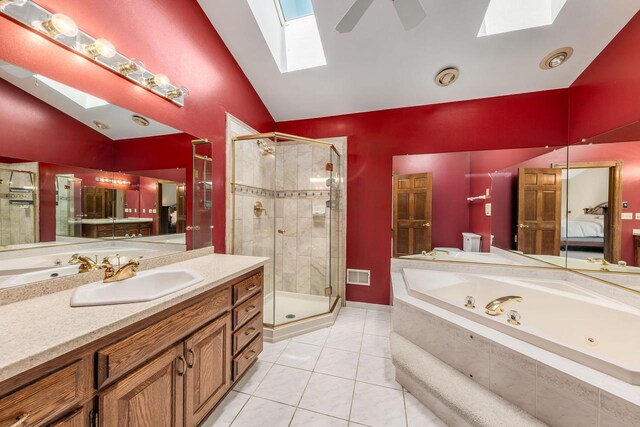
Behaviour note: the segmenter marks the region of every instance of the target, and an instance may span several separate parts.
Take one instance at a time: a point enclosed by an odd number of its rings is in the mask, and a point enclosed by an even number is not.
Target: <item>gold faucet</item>
[[[84,273],[97,270],[102,267],[95,261],[89,257],[81,255],[78,253],[72,255],[67,264],[75,265],[73,264],[80,264],[79,269],[79,273]]]
[[[422,251],[422,256],[434,256],[438,253],[450,254],[450,252],[446,250],[440,249],[434,249],[428,252],[424,251]]]
[[[485,306],[485,310],[486,314],[493,316],[498,316],[504,312],[504,306],[513,301],[522,302],[523,298],[519,296],[503,296],[505,297],[498,298],[490,302]]]
[[[130,278],[135,277],[139,266],[139,261],[142,257],[133,258],[127,263],[121,267],[116,270],[110,262],[108,257],[104,257],[101,267],[105,269],[105,273],[103,281],[104,283],[108,283],[120,281]]]
[[[593,263],[600,263],[603,265],[610,265],[612,264],[605,259],[603,258],[588,258],[587,261]]]

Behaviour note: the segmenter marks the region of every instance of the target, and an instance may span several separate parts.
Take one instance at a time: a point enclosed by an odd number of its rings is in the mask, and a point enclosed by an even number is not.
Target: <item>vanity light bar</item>
[[[188,91],[185,87],[178,87],[170,83],[167,76],[159,73],[155,74],[146,69],[143,63],[138,59],[126,57],[118,52],[111,42],[102,38],[95,38],[80,30],[75,23],[69,16],[59,13],[53,13],[33,2],[28,0],[0,0],[0,14],[68,49],[88,59],[179,106],[184,106]]]
[[[124,180],[115,179],[107,178],[95,177],[96,182],[113,184],[122,185],[130,185],[131,183],[130,181]]]

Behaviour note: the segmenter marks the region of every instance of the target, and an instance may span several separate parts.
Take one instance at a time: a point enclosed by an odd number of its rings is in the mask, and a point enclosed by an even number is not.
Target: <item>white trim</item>
[[[226,166],[225,187],[225,210],[226,214],[225,223],[225,251],[228,255],[231,250],[231,240],[232,236],[231,229],[232,220],[231,207],[232,200],[231,196],[230,185],[232,178],[232,151],[231,149],[232,137],[239,134],[235,134],[231,131],[233,125],[247,129],[242,133],[247,135],[259,133],[257,131],[239,119],[227,112],[226,115],[226,131],[225,154]]]
[[[393,310],[393,305],[387,305],[367,303],[359,302],[347,301],[346,304],[347,307],[359,308],[363,309],[381,311],[387,311],[389,312]]]

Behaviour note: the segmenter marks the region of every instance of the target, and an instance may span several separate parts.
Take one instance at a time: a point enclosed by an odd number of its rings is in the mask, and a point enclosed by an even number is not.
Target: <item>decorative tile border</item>
[[[282,198],[329,198],[331,194],[330,190],[318,189],[287,190],[277,191],[256,187],[239,184],[231,184],[231,188],[232,192],[239,194],[260,196]],[[340,197],[340,192],[336,190],[334,196],[338,198]]]
[[[262,196],[274,197],[275,191],[262,188],[250,186],[239,184],[235,184],[231,183],[231,193],[248,194]]]

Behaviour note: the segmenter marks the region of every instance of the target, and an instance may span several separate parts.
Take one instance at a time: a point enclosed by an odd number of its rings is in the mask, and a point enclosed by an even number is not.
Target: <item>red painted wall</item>
[[[584,138],[588,138],[640,120],[640,105],[638,101],[640,97],[640,55],[638,49],[640,42],[640,13],[635,15],[629,22],[569,88],[570,110],[570,125],[569,142],[576,142]]]
[[[452,103],[372,112],[305,120],[277,123],[276,130],[316,138],[339,136],[348,136],[347,268],[371,269],[372,283],[370,287],[347,286],[347,300],[388,304],[390,299],[389,265],[391,233],[392,157],[396,155],[523,147],[538,147],[542,145],[562,145],[566,143],[568,128],[568,99],[566,90],[549,91]]]
[[[451,153],[401,156],[393,156],[393,174],[408,174],[432,172],[432,247],[454,247],[461,248],[462,242],[461,233],[469,231],[469,213],[468,204],[466,199],[469,195],[469,188],[470,152]]]
[[[225,189],[224,185],[225,159],[226,111],[260,131],[273,130],[273,119],[244,74],[197,3],[192,0],[177,0],[169,3],[157,0],[138,1],[120,0],[107,1],[91,0],[40,0],[39,4],[55,12],[62,12],[72,17],[83,30],[97,37],[107,38],[125,55],[142,59],[150,70],[167,74],[175,84],[188,86],[191,93],[186,106],[181,108],[58,46],[0,16],[0,58],[41,74],[201,138],[207,138],[214,143],[213,155],[216,160],[214,186],[214,221],[215,244],[219,251],[224,250]],[[64,163],[60,157],[48,160],[55,163]],[[90,152],[96,161],[104,156]],[[99,167],[87,162],[84,166]],[[12,111],[11,118],[18,116]],[[67,154],[70,150],[60,151]]]

